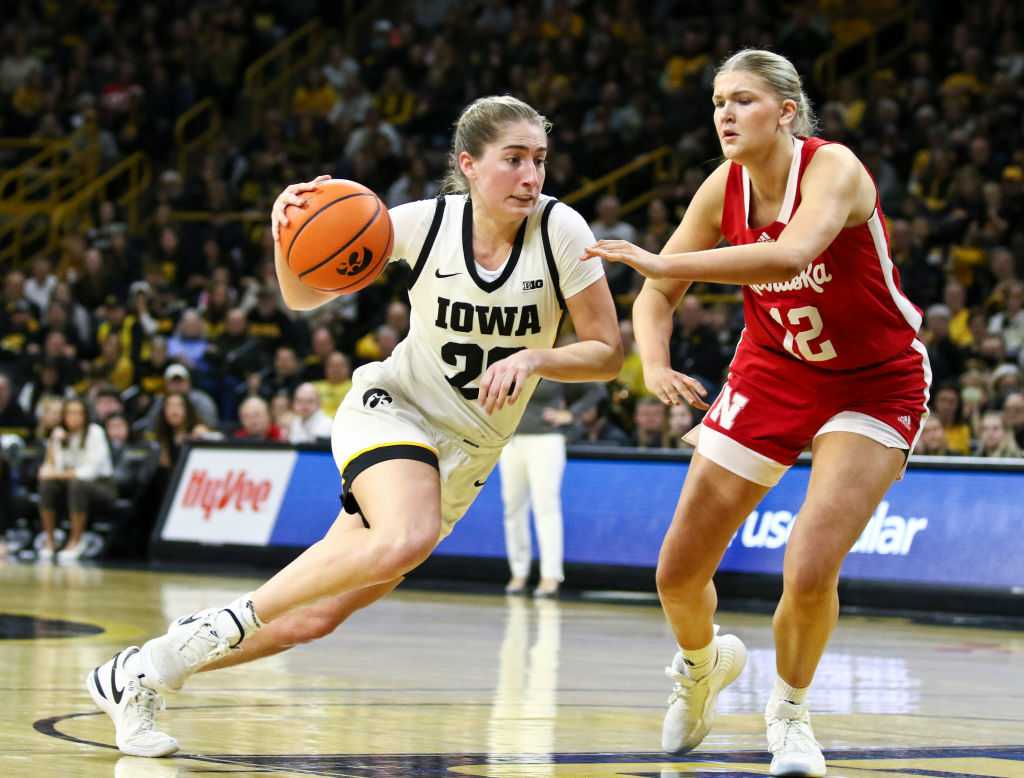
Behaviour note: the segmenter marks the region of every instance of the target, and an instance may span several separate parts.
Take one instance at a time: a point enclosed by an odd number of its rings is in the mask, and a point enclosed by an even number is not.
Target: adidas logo
[[[911,427],[911,417],[906,415],[898,417],[898,421],[902,424],[908,429],[912,428]]]
[[[767,234],[766,232],[762,232],[756,242],[774,242],[774,239]]]

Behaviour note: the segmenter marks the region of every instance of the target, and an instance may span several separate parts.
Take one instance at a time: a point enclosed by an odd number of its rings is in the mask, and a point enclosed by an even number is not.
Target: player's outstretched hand
[[[583,260],[599,257],[610,262],[626,263],[647,278],[656,279],[663,277],[666,269],[666,262],[663,256],[650,253],[627,241],[621,240],[600,240],[593,245],[586,248],[581,258]]]
[[[702,410],[706,410],[710,407],[704,399],[708,393],[701,383],[690,377],[675,371],[667,367],[659,367],[648,370],[644,368],[644,378],[647,388],[663,402],[670,405],[678,405],[684,401],[695,408]]]
[[[488,415],[503,408],[506,403],[515,403],[519,396],[526,381],[536,370],[535,355],[528,349],[523,349],[507,357],[493,363],[488,367],[480,381],[478,401]]]
[[[330,175],[321,175],[310,182],[298,183],[287,186],[276,199],[272,207],[271,222],[272,235],[275,242],[280,240],[280,227],[289,225],[285,210],[290,206],[304,208],[307,200],[300,195],[307,192],[315,191],[320,183],[331,179]]]

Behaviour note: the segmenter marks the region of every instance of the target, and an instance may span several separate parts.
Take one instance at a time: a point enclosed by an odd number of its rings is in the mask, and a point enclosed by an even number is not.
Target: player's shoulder
[[[854,152],[848,147],[840,143],[815,138],[809,140],[818,141],[809,149],[813,155],[807,165],[807,169],[822,170],[838,171],[859,169],[861,162]]]
[[[566,232],[575,233],[581,229],[590,230],[589,225],[581,214],[571,206],[553,197],[546,195],[541,195],[534,211],[534,219],[539,226],[547,213],[547,227],[552,234]]]
[[[739,165],[729,160],[724,160],[708,175],[698,188],[692,200],[690,208],[696,208],[698,212],[716,215],[720,213],[727,194],[729,177],[733,174],[734,167],[740,169]]]
[[[428,217],[432,217],[438,205],[438,197],[412,201],[400,205],[389,208],[389,213],[392,219],[411,220],[417,220]]]

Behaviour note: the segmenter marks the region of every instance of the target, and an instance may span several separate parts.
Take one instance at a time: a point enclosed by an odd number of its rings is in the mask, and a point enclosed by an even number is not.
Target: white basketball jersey
[[[409,333],[386,362],[407,398],[418,405],[426,420],[481,445],[503,444],[512,434],[540,377],[531,376],[514,406],[510,404],[488,416],[477,401],[479,381],[489,365],[523,348],[551,348],[555,343],[566,299],[581,291],[604,275],[601,263],[595,260],[580,262],[581,251],[595,240],[587,224],[572,208],[544,196],[519,229],[510,255],[498,278],[488,282],[481,277],[472,250],[472,204],[466,195],[452,195],[398,206],[390,211],[395,228],[395,248],[391,261],[406,261],[413,270],[409,294],[411,310]]]

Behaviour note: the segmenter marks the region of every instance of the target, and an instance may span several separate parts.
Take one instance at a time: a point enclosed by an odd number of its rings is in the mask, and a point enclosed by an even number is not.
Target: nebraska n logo
[[[747,397],[733,390],[726,384],[708,414],[709,418],[720,425],[725,430],[731,429],[739,412],[743,409],[748,402]]]

